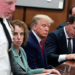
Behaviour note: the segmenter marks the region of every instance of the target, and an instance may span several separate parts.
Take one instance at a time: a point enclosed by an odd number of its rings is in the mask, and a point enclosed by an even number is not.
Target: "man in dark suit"
[[[70,8],[69,13],[69,17],[75,14],[75,6],[74,6]],[[67,21],[66,21],[62,23],[56,28],[58,29],[64,27],[66,25]]]
[[[74,58],[75,54],[71,54],[74,53],[75,53],[75,15],[74,15],[72,16],[68,19],[65,27],[63,28],[58,29],[48,34],[47,38],[46,39],[46,49],[47,53],[48,63],[54,66],[56,66],[63,62],[67,60],[73,60],[71,59],[75,60],[75,56]]]
[[[29,36],[27,42],[27,44],[23,47],[27,55],[28,61],[29,66],[33,69],[39,68],[43,68],[47,69],[48,67],[47,61],[46,52],[45,46],[43,41],[40,41],[44,38],[46,38],[48,34],[49,28],[51,24],[53,21],[53,20],[46,15],[38,15],[34,16],[34,17],[31,24],[31,31],[29,32]],[[40,43],[41,42],[41,45]]]

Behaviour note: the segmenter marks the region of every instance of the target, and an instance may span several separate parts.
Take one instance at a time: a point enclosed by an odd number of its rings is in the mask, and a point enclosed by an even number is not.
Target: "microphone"
[[[61,70],[56,68],[51,65],[49,65],[49,68],[55,69],[66,74],[66,75],[70,75],[69,74]]]

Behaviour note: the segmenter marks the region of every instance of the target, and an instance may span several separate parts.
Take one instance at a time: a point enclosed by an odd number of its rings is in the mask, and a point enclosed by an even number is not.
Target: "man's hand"
[[[69,54],[67,55],[66,56],[66,60],[75,60],[75,54]]]

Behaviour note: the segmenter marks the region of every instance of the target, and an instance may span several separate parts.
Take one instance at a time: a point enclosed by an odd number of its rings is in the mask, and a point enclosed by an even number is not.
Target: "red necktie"
[[[41,39],[40,44],[41,48],[43,56],[44,56],[43,45],[42,41]]]

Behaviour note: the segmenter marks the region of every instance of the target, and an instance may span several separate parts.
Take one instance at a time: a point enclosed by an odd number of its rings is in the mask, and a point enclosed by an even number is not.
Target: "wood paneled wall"
[[[72,8],[70,7],[75,6],[75,0],[70,0],[69,3],[69,8]]]
[[[24,18],[23,14],[24,16],[24,8],[22,7],[16,7],[16,10],[11,14],[13,14],[13,18],[14,20],[18,19],[23,21],[23,16]]]
[[[29,27],[31,22],[34,15],[39,14],[43,14],[47,15],[53,19],[54,21],[54,22],[51,26],[49,32],[54,31],[60,23],[61,23],[67,20],[68,16],[68,11],[70,7],[74,6],[75,0],[65,0],[65,5],[64,10],[56,10],[46,9],[32,8],[18,7],[17,6],[15,12],[13,12],[13,19],[18,19],[24,21],[25,21],[25,22],[28,26]]]

